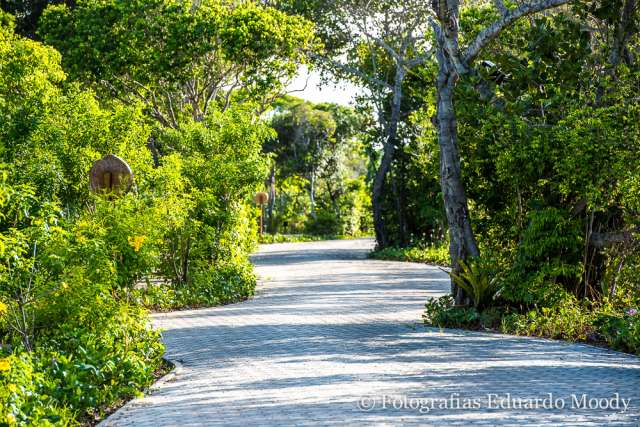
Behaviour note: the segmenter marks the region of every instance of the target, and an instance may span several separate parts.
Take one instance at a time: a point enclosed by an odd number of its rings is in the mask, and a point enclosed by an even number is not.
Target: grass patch
[[[282,243],[310,242],[314,241],[335,240],[351,239],[372,237],[368,235],[336,235],[332,234],[324,235],[300,234],[264,234],[259,237],[259,243],[263,244]]]

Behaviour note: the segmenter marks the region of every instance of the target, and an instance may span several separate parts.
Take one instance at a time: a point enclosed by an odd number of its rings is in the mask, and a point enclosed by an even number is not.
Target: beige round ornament
[[[265,192],[258,192],[257,194],[256,192],[254,199],[255,203],[259,205],[263,205],[267,203],[269,199],[269,197],[267,193]]]
[[[89,172],[90,188],[94,193],[103,193],[117,195],[122,195],[129,191],[133,183],[133,174],[131,169],[127,163],[122,159],[112,154],[108,154],[101,159],[95,162]]]

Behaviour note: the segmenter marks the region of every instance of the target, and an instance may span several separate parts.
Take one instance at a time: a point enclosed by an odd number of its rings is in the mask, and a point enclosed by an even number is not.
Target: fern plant
[[[490,271],[484,267],[479,259],[471,259],[466,262],[462,260],[458,261],[461,270],[457,273],[451,272],[449,274],[456,285],[463,289],[473,302],[475,308],[479,309],[487,306],[496,294],[498,287],[498,276],[491,277]]]

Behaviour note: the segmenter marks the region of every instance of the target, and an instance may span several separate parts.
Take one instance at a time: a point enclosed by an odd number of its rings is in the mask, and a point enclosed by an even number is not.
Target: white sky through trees
[[[363,90],[354,85],[350,82],[346,81],[337,82],[331,81],[325,83],[317,71],[310,71],[305,67],[301,67],[298,75],[287,88],[287,91],[292,91],[291,95],[315,103],[330,102],[346,106],[352,104],[357,93]]]

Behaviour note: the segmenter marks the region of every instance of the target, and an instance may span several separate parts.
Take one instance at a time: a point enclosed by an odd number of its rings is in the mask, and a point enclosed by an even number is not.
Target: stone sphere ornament
[[[120,196],[126,194],[131,188],[133,184],[133,172],[127,163],[122,159],[112,154],[108,154],[101,159],[95,162],[89,172],[90,190],[95,193]]]

